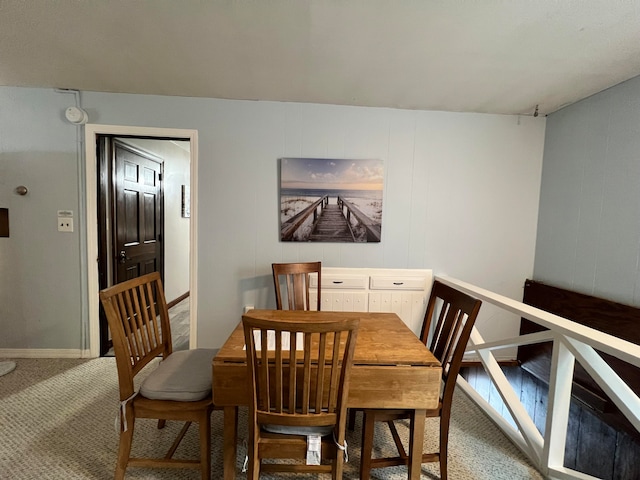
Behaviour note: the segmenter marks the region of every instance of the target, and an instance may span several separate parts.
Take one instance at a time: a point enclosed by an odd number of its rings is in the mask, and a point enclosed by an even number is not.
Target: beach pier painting
[[[381,160],[358,159],[280,158],[280,241],[305,242],[335,242],[364,243],[381,241],[383,178],[383,165]]]

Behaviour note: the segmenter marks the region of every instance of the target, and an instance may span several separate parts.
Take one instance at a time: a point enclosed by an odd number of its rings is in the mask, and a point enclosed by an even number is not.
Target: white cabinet
[[[419,335],[433,278],[432,270],[422,269],[386,269],[364,268],[337,268],[327,267],[322,269],[321,300],[322,304],[321,309],[327,311],[395,312],[415,334]],[[310,287],[312,296],[317,288],[317,277],[311,277]]]

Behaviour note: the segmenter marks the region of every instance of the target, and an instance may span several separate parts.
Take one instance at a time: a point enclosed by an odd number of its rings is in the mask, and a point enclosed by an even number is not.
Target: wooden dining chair
[[[101,291],[100,297],[111,332],[118,373],[120,402],[120,437],[115,479],[123,479],[128,466],[149,467],[193,468],[200,469],[202,478],[209,480],[211,476],[211,429],[210,416],[213,408],[211,364],[216,350],[200,349],[172,352],[171,333],[167,306],[159,273],[155,272],[120,283]],[[158,428],[164,428],[166,420],[177,420],[186,422],[164,458],[134,458],[130,457],[136,418],[158,419]],[[173,459],[173,454],[193,421],[199,423],[200,460]],[[163,359],[146,377],[140,384],[139,390],[135,390],[136,377],[142,369],[159,356]]]
[[[442,364],[442,389],[438,408],[427,411],[427,417],[440,417],[439,451],[432,453],[423,453],[422,463],[439,462],[441,480],[447,480],[447,466],[448,438],[452,399],[465,349],[482,303],[481,301],[435,280],[432,288],[420,336],[422,341]],[[411,419],[411,412],[402,410],[370,410],[364,410],[360,478],[369,478],[370,469],[398,465],[408,465],[409,459],[393,421],[403,419]],[[384,422],[389,426],[399,456],[389,458],[372,458],[373,441],[375,422]],[[434,330],[431,333],[432,321],[437,318]]]
[[[317,289],[315,297],[315,310],[321,310],[321,262],[304,262],[300,263],[273,263],[272,267],[276,297],[277,310],[287,309],[285,305],[291,310],[313,310],[314,305],[310,304],[310,273],[317,273]]]
[[[359,322],[359,318],[317,322],[262,319],[243,315],[243,321],[251,394],[249,414],[248,479],[257,480],[262,472],[331,473],[334,480],[342,478],[345,450],[346,403],[350,374]],[[262,459],[307,459],[308,447],[317,442],[321,445],[316,462],[280,463],[263,463]],[[320,461],[329,460],[330,464]]]

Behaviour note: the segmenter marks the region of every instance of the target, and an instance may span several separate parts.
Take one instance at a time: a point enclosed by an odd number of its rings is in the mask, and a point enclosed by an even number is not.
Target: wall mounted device
[[[86,111],[78,107],[70,106],[65,111],[65,116],[67,120],[71,123],[78,125],[82,125],[88,122],[88,115]]]
[[[74,231],[73,222],[73,211],[69,210],[58,210],[57,215],[58,232],[66,232],[70,233]]]

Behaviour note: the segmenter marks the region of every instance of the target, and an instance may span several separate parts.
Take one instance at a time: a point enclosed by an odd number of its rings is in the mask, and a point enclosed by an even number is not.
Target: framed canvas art
[[[280,158],[280,241],[305,242],[347,242],[352,243],[381,242],[383,195],[383,160],[360,159]]]

